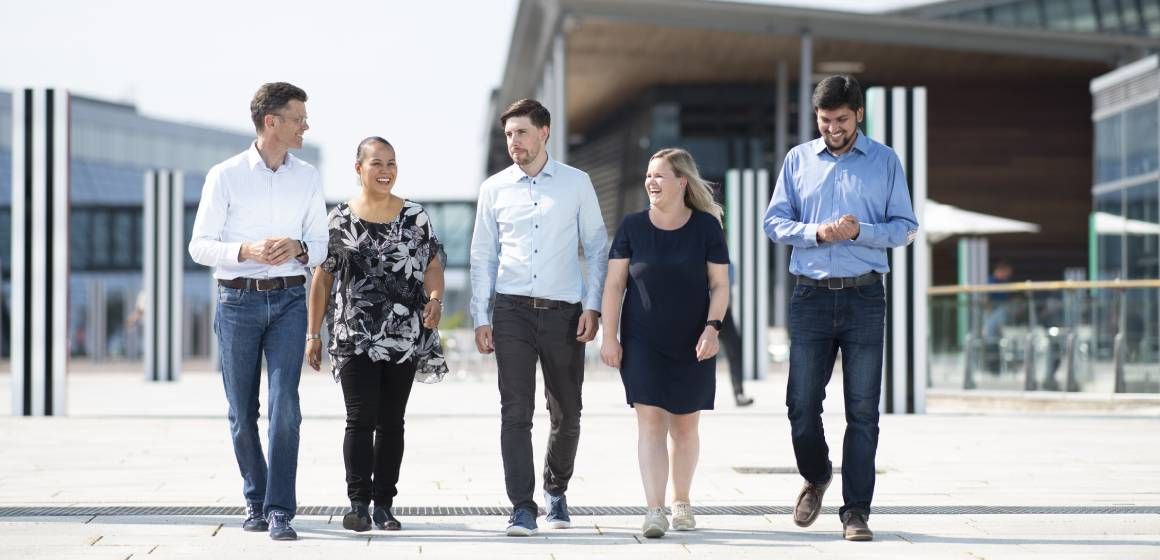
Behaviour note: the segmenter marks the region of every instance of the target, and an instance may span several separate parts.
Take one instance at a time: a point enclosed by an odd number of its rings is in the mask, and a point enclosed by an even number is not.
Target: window
[[[1125,176],[1129,177],[1153,172],[1160,168],[1160,123],[1159,106],[1157,101],[1152,101],[1128,110],[1124,115],[1124,128]]]
[[[1099,184],[1117,180],[1123,177],[1122,157],[1123,153],[1121,125],[1122,121],[1122,114],[1116,114],[1097,121],[1095,125],[1095,182]]]

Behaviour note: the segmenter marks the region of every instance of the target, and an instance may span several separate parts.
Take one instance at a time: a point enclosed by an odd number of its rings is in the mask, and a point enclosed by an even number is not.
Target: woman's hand
[[[717,329],[711,326],[706,326],[696,346],[696,356],[698,361],[702,361],[711,358],[717,354],[719,350],[719,344],[718,339],[719,333]]]
[[[424,308],[422,315],[423,322],[423,326],[429,329],[433,329],[437,327],[441,318],[442,308],[442,302],[436,299],[432,299],[427,302]]]
[[[616,337],[605,337],[602,342],[600,354],[603,363],[608,366],[614,368],[620,368],[622,356],[622,347]]]
[[[305,352],[305,357],[309,366],[316,371],[320,371],[321,359],[321,353],[322,347],[320,339],[315,338],[306,341]]]

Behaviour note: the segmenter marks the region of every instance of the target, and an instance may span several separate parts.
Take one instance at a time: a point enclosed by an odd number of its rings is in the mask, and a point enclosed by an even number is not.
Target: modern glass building
[[[1009,27],[1034,28],[1073,32],[1126,34],[1160,37],[1160,0],[954,0],[945,2],[933,2],[924,6],[899,11],[898,14],[927,19],[940,19]]]
[[[141,327],[136,310],[142,281],[144,172],[150,169],[171,169],[184,171],[186,236],[191,230],[205,174],[213,165],[247,148],[254,135],[156,119],[140,115],[134,106],[75,95],[71,97],[70,162],[71,173],[69,235],[70,282],[69,295],[69,342],[71,355],[96,359],[138,359],[141,355]],[[10,92],[0,92],[0,274],[4,283],[4,303],[0,318],[0,353],[8,356],[8,286],[10,243],[12,105]],[[209,270],[195,264],[186,253],[184,316],[185,353],[188,357],[209,356],[212,281]],[[318,166],[320,160],[318,148],[306,146],[297,154]]]

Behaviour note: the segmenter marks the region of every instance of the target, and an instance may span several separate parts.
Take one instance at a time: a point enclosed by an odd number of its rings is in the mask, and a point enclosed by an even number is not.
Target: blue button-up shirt
[[[854,277],[873,271],[885,274],[889,270],[886,249],[905,245],[913,241],[918,225],[912,206],[904,172],[900,160],[893,150],[859,133],[852,148],[840,156],[832,155],[821,138],[796,146],[787,154],[771,200],[764,217],[764,230],[772,241],[793,246],[790,264],[790,273],[817,279],[833,277]],[[819,245],[816,235],[819,225],[836,221],[846,213],[858,218],[860,229],[858,238]]]
[[[599,311],[607,265],[608,237],[592,182],[586,173],[550,158],[536,177],[528,177],[516,164],[488,178],[481,186],[472,241],[470,274],[472,285],[471,309],[475,327],[491,324],[490,311],[493,294],[498,293],[583,303],[584,309]],[[582,272],[578,248],[583,248],[585,266]]]

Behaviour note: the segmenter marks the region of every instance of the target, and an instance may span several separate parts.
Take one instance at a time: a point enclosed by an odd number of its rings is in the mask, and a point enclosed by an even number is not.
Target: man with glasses
[[[294,540],[298,537],[291,525],[296,509],[295,487],[301,417],[298,390],[306,331],[305,272],[325,259],[328,236],[325,203],[318,169],[288,153],[303,146],[303,135],[308,129],[305,105],[308,96],[301,88],[282,82],[263,84],[251,101],[251,115],[258,137],[245,151],[213,167],[207,174],[188,251],[197,263],[213,267],[218,289],[215,323],[234,451],[242,477],[246,510],[244,531],[267,531],[273,540]],[[262,356],[266,359],[268,376],[269,466],[263,452],[257,427]]]

